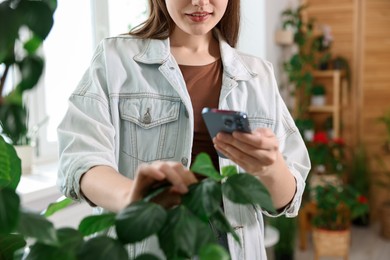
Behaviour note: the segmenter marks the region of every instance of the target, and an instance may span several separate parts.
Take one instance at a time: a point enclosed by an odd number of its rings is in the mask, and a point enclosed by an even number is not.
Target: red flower
[[[327,144],[329,140],[328,141],[327,133],[322,131],[315,133],[313,140],[314,143]]]
[[[368,201],[367,197],[363,196],[364,195],[359,195],[357,199],[360,204],[367,204],[368,202]]]

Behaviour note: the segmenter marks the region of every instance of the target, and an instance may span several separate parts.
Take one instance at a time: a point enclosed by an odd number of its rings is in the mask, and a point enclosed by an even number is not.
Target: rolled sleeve
[[[73,94],[70,98],[69,108],[63,120],[57,130],[59,142],[59,152],[60,156],[58,177],[57,184],[60,190],[65,196],[77,201],[85,200],[80,190],[80,180],[83,174],[93,167],[99,165],[105,165],[117,169],[114,153],[114,143],[115,131],[110,121],[109,110],[108,106],[98,98],[85,95],[77,95]]]

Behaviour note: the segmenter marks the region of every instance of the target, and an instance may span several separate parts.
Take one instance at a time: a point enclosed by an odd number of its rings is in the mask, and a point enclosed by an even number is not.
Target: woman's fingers
[[[193,173],[184,167],[180,163],[174,162],[167,162],[160,161],[147,165],[141,165],[139,168],[135,178],[130,196],[131,202],[142,199],[150,190],[159,186],[165,182],[172,184],[172,187],[162,193],[156,201],[165,206],[168,205],[177,205],[180,201],[180,196],[188,192],[188,186],[198,181],[197,180]]]
[[[233,132],[233,134],[219,133],[214,140],[215,148],[239,165],[248,172],[254,173],[255,172],[261,172],[269,166],[276,162],[279,148],[277,138],[271,130],[266,128],[259,128],[250,133]]]

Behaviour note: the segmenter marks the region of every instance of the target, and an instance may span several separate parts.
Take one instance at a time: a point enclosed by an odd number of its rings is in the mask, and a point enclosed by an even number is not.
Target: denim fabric
[[[82,175],[95,165],[109,165],[129,178],[133,178],[139,164],[160,160],[171,160],[181,162],[184,166],[189,167],[193,137],[193,112],[191,102],[181,73],[177,63],[170,53],[169,40],[136,39],[130,36],[118,36],[103,40],[96,50],[90,66],[69,99],[69,108],[58,129],[60,160],[58,178],[58,185],[63,194],[75,200],[83,200],[80,190],[79,182]],[[305,145],[279,93],[271,64],[261,59],[241,53],[229,46],[216,32],[219,39],[223,65],[222,87],[219,102],[219,108],[247,112],[252,129],[259,127],[270,127],[278,138],[280,149],[297,183],[296,194],[290,205],[281,213],[291,217],[296,216],[299,209],[307,175],[310,168],[310,162]],[[265,259],[263,218],[261,213],[268,214],[256,206],[235,205],[224,197],[224,209],[226,215],[241,238],[241,246],[228,234],[229,249],[233,259]],[[145,251],[161,253],[156,246],[156,238],[151,238],[128,250],[135,255]],[[234,164],[226,159],[220,159],[220,167]],[[99,207],[96,211],[103,212]]]

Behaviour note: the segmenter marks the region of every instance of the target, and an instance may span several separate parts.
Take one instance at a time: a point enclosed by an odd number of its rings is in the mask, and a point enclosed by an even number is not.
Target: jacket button
[[[142,122],[145,124],[149,124],[151,123],[151,119],[150,110],[148,107],[147,110],[145,114],[143,115]]]
[[[181,160],[182,165],[186,167],[187,167],[188,163],[188,158],[184,157],[182,157]]]

